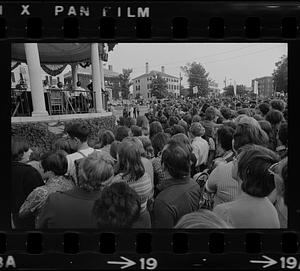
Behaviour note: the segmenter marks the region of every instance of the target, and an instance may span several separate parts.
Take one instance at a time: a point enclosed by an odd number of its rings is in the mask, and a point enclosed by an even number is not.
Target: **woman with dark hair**
[[[190,178],[190,153],[183,144],[174,141],[170,141],[163,150],[162,155],[162,165],[168,180],[165,181],[163,190],[159,193],[154,201],[153,210],[153,223],[155,228],[172,228],[183,215],[197,210],[199,206],[200,196],[200,186],[195,181]]]
[[[136,125],[142,128],[142,135],[148,136],[149,134],[149,121],[146,116],[138,116],[136,121]]]
[[[64,177],[65,173],[67,172],[68,164],[66,157],[67,153],[61,150],[44,154],[41,158],[41,165],[44,171],[43,177],[45,181],[45,185],[37,187],[30,193],[25,201],[21,207],[19,211],[19,217],[27,217],[32,215],[33,213],[36,218],[36,222],[38,219],[39,213],[49,195],[55,192],[60,191],[66,191],[71,189],[75,186],[72,181]]]
[[[231,225],[235,228],[279,228],[280,226],[277,211],[267,196],[273,191],[275,187],[273,175],[267,170],[276,162],[278,162],[278,156],[272,151],[264,147],[255,145],[248,145],[243,148],[235,160],[232,170],[232,177],[237,181],[239,186],[241,189],[241,193],[234,201],[221,204],[215,207],[213,211]]]
[[[117,126],[115,133],[115,139],[116,141],[120,141],[121,142],[122,140],[130,135],[130,129],[128,127],[124,126]]]
[[[113,182],[125,182],[132,188],[136,191],[140,198],[141,204],[140,221],[139,226],[142,228],[151,228],[151,222],[149,213],[147,209],[147,201],[152,198],[153,194],[153,187],[150,175],[146,172],[143,164],[141,160],[141,155],[139,150],[136,144],[128,140],[124,140],[119,146],[118,151],[118,167],[117,173],[113,179]]]
[[[259,103],[258,108],[263,117],[265,117],[265,115],[269,112],[270,108],[270,105],[267,103],[265,102],[260,104]]]
[[[123,182],[118,182],[120,183],[115,183],[103,189],[102,193],[100,198],[96,200],[93,209],[93,214],[96,218],[97,222],[98,229],[123,229],[134,228],[136,223],[139,219],[141,207],[140,203],[140,199],[136,191],[131,188],[127,183]]]
[[[152,143],[154,151],[154,156],[156,156],[152,159],[152,163],[154,174],[154,185],[155,189],[154,193],[155,197],[156,195],[159,191],[157,189],[157,185],[164,181],[165,179],[165,175],[163,169],[162,171],[161,162],[161,153],[163,149],[167,143],[169,139],[169,138],[168,134],[161,132],[155,135],[152,139]]]
[[[210,174],[205,187],[208,192],[215,193],[214,202],[214,206],[226,202],[234,200],[240,192],[237,182],[232,178],[231,170],[232,172],[233,161],[226,163],[222,163],[215,168]],[[265,146],[268,142],[268,138],[265,132],[260,128],[258,123],[258,127],[249,123],[239,123],[236,128],[235,132],[233,136],[232,146],[234,151],[238,152],[240,148],[248,144],[253,144]]]
[[[39,218],[37,222],[37,227],[42,229],[51,228],[71,229],[74,228],[97,228],[96,218],[92,216],[92,210],[95,200],[99,198],[104,187],[111,185],[114,172],[114,162],[110,156],[100,156],[98,152],[94,152],[88,157],[80,159],[77,164],[76,171],[78,183],[76,187],[70,190],[56,192],[49,195],[43,207],[40,212]]]
[[[278,110],[270,110],[267,114],[265,118],[268,122],[269,121],[272,127],[272,135],[270,139],[270,142],[273,150],[275,151],[277,146],[277,135],[279,128],[280,123],[284,120],[283,118],[283,114]]]
[[[99,150],[102,151],[109,153],[110,153],[110,148],[113,141],[114,143],[115,137],[112,131],[110,130],[104,130],[99,139]]]
[[[12,186],[11,203],[11,220],[13,229],[34,229],[34,221],[35,219],[33,215],[26,218],[19,218],[19,210],[21,206],[26,199],[29,194],[37,187],[44,185],[41,174],[34,168],[30,165],[26,164],[29,160],[30,155],[32,151],[27,143],[22,139],[14,135],[11,139],[11,182]]]
[[[144,150],[145,150],[145,153],[144,157],[150,160],[151,159],[154,157],[154,151],[151,141],[148,137],[144,136],[139,136],[138,139],[142,142]]]
[[[223,126],[217,130],[216,143],[216,159],[214,159],[211,170],[212,170],[221,163],[227,163],[233,160],[234,154],[232,147],[232,143],[233,137],[235,130],[232,128],[228,126]]]
[[[138,126],[134,125],[132,125],[130,129],[131,129],[131,132],[132,136],[136,137],[141,136],[142,136],[142,128]]]
[[[276,149],[276,151],[280,156],[282,160],[285,157],[287,157],[288,151],[288,123],[286,122],[284,122],[280,124],[277,136],[278,145]]]
[[[155,122],[151,122],[150,125],[149,136],[151,140],[152,138],[152,137],[156,134],[160,132],[163,132],[163,129],[161,123],[157,121],[153,121]]]

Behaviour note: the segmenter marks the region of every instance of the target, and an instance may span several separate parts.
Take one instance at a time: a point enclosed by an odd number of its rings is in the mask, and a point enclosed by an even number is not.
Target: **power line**
[[[205,58],[212,57],[219,55],[226,54],[232,52],[234,52],[242,50],[253,47],[258,45],[260,44],[254,44],[256,45],[245,46],[247,47],[242,47],[235,49],[233,49],[221,52],[216,54],[212,54],[204,56],[199,57],[201,58]],[[175,62],[171,62],[165,63],[157,64],[153,67],[156,67],[164,65],[166,66],[167,65],[176,63],[187,62],[191,60],[183,59],[185,60],[179,60]],[[138,66],[134,67],[131,68],[135,69],[141,69],[145,67],[143,66]],[[172,64],[171,66],[173,66]]]
[[[279,47],[280,46],[277,46],[273,47],[261,50],[254,52],[249,53],[251,54],[246,54],[238,56],[233,57],[220,60],[212,61],[208,62],[204,62],[204,64],[207,64],[219,62],[228,60],[242,57],[246,56],[251,55],[265,51],[274,49]]]

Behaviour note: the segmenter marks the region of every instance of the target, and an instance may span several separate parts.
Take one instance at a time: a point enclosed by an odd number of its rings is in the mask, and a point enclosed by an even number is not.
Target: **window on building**
[[[60,82],[60,78],[58,76],[57,78],[57,82]]]
[[[11,80],[14,84],[15,82],[15,76],[13,72],[11,72]]]

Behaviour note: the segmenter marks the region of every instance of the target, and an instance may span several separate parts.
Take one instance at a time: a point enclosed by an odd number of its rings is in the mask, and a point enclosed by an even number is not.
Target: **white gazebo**
[[[103,48],[103,44],[99,43],[16,43],[12,43],[12,60],[22,62],[27,62],[29,75],[33,110],[30,117],[12,117],[12,122],[22,122],[26,121],[30,122],[39,121],[46,121],[79,118],[87,118],[112,115],[110,112],[105,112],[103,108],[101,89],[104,89],[104,76],[103,72],[102,61],[99,56],[102,52]],[[51,65],[60,65],[71,64],[72,72],[73,84],[76,83],[78,63],[82,63],[83,62],[90,62],[92,67],[92,72],[93,90],[95,93],[95,113],[74,114],[66,115],[55,115],[49,116],[46,108],[41,77],[41,63]]]

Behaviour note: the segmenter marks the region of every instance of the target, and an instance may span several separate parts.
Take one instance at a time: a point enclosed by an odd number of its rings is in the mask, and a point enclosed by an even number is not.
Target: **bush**
[[[50,125],[46,122],[36,122],[32,123],[11,123],[11,135],[17,135],[23,137],[29,144],[32,149],[33,150],[38,153],[43,153],[47,151],[51,150],[52,143],[58,138],[59,138],[65,133],[54,133],[49,130]],[[109,117],[104,117],[88,119],[76,119],[60,121],[58,125],[66,127],[74,123],[79,121],[84,123],[91,128],[91,134],[88,140],[89,146],[94,146],[98,140],[97,134],[100,129],[109,129],[113,131],[115,130],[115,123],[116,119],[115,116],[107,116]]]

